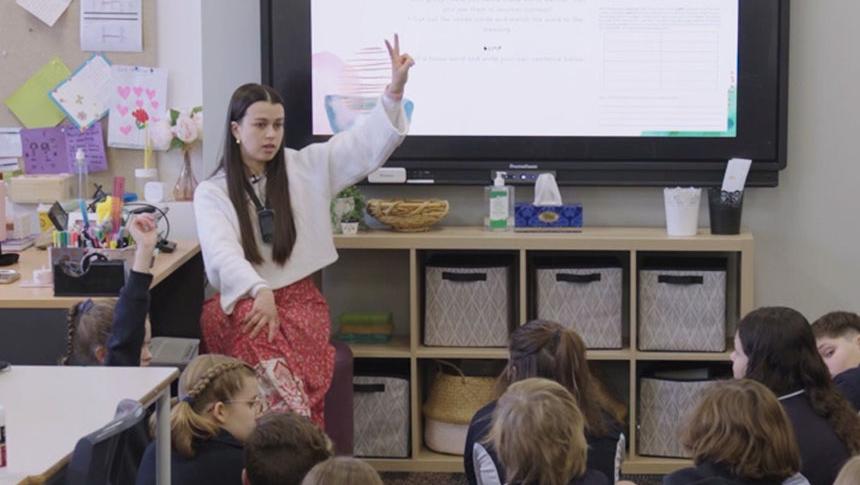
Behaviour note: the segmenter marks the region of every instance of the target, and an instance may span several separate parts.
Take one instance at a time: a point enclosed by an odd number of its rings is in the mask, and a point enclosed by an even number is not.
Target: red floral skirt
[[[201,321],[203,342],[208,352],[228,355],[245,361],[255,368],[259,384],[269,409],[279,411],[291,411],[307,416],[324,430],[324,397],[330,386],[333,372],[335,351],[330,344],[330,315],[326,301],[310,279],[306,278],[291,285],[273,291],[281,325],[272,342],[267,341],[268,333],[264,328],[253,340],[243,330],[242,322],[252,309],[254,299],[244,298],[238,301],[231,315],[224,314],[220,304],[220,293],[204,303]]]

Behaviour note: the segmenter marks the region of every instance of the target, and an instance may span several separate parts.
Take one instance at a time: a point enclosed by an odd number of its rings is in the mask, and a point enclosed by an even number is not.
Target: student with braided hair
[[[172,485],[195,484],[205,484],[209,485],[230,484],[240,485],[242,481],[243,459],[243,445],[255,427],[255,420],[263,408],[253,368],[242,361],[231,357],[214,354],[207,354],[196,357],[180,375],[179,388],[180,399],[171,410],[171,481]],[[155,484],[156,451],[154,442],[148,446],[141,462],[136,481],[138,485]]]
[[[149,348],[150,328],[146,318],[149,310],[149,288],[153,278],[150,268],[157,239],[157,227],[152,214],[138,214],[128,222],[127,227],[136,244],[135,254],[131,270],[116,302],[95,302],[90,299],[84,300],[73,307],[68,316],[68,352],[60,361],[64,365],[147,366],[152,358]]]

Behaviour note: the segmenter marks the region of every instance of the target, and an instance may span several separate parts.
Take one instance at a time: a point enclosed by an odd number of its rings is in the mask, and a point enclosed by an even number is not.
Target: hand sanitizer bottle
[[[489,214],[488,218],[485,221],[485,227],[491,231],[512,231],[513,225],[514,187],[510,186],[505,186],[504,182],[505,172],[497,172],[493,185],[485,188],[485,193]]]

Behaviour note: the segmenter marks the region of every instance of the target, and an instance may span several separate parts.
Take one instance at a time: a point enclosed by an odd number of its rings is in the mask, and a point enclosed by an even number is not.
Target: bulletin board
[[[73,0],[68,8],[51,28],[11,0],[1,0],[0,5],[0,100],[5,99],[30,78],[36,71],[55,57],[59,57],[68,68],[72,71],[92,56],[92,52],[81,51],[80,41],[80,0]],[[144,0],[142,6],[143,53],[116,52],[103,53],[112,64],[122,64],[157,67],[156,41],[156,1]],[[133,184],[134,169],[143,167],[144,150],[129,150],[106,147],[108,162],[108,171],[89,174],[90,183],[102,183],[108,192],[112,186],[112,176],[125,176],[127,187]],[[20,127],[21,123],[5,105],[0,101],[0,127]],[[107,133],[107,116],[101,120],[103,133]]]

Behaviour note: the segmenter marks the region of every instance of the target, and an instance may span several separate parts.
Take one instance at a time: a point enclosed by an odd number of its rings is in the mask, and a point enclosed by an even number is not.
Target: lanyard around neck
[[[244,185],[245,189],[249,196],[257,211],[262,211],[269,207],[268,193],[266,196],[265,205],[260,201],[254,189],[251,185],[247,178],[243,176]]]

